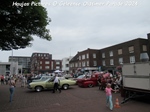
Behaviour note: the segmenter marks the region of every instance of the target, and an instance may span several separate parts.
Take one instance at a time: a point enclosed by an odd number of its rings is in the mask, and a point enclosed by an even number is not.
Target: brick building
[[[61,60],[54,60],[52,59],[52,55],[48,53],[33,53],[31,57],[31,72],[34,73],[38,73],[36,74],[41,73],[50,72],[50,73],[54,71],[55,70],[59,70],[57,69],[61,70]]]
[[[85,71],[89,71],[98,70],[98,66],[100,65],[99,56],[100,58],[100,51],[96,49],[89,49],[88,47],[88,49],[77,53],[71,60],[69,63],[70,65],[70,72],[73,72],[74,73],[78,70]]]
[[[72,72],[74,72],[79,68],[83,69],[84,70],[107,70],[113,73],[115,72],[117,66],[121,66],[124,63],[131,63],[140,62],[141,60],[141,56],[144,56],[145,54],[149,54],[147,55],[150,56],[150,34],[147,34],[147,39],[141,38],[139,38],[125,42],[108,47],[102,49],[96,50],[88,49],[84,51],[80,52],[79,52],[74,56],[70,62],[70,67]]]

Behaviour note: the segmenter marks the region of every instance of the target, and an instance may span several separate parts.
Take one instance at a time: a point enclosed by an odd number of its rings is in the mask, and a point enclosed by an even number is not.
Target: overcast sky
[[[150,33],[150,10],[149,3],[150,5],[150,0],[61,0],[42,0],[43,6],[46,7],[48,14],[52,21],[47,27],[50,31],[52,37],[52,41],[47,41],[34,36],[33,46],[28,48],[17,50],[13,50],[13,56],[31,56],[33,52],[48,53],[52,54],[52,59],[61,59],[66,57],[73,56],[79,51],[87,50],[87,48],[96,49],[101,49],[107,47],[127,41],[138,38],[147,38],[147,33]],[[0,62],[8,62],[8,57],[12,55],[12,51],[0,51]]]

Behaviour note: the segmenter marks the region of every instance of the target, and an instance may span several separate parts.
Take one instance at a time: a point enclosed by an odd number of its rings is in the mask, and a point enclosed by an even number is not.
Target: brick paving
[[[47,90],[40,92],[35,92],[26,88],[21,88],[18,81],[17,87],[15,89],[14,100],[10,105],[9,100],[9,94],[8,85],[0,85],[0,112],[110,112],[110,110],[106,107],[105,102],[105,95],[104,91],[102,91],[98,90],[98,87],[88,88],[81,88],[77,86],[74,86],[67,90],[62,90],[62,93],[52,93],[52,91],[48,90]],[[113,112],[150,112],[150,103],[148,102],[139,101],[135,100],[130,100],[130,101],[124,104],[120,104],[121,108],[114,108]],[[123,99],[119,93],[113,93],[113,101],[115,104],[115,98],[118,98],[120,103]]]

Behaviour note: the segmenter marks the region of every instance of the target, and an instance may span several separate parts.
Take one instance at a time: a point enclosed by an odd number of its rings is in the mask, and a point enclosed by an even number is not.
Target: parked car
[[[46,89],[53,89],[54,83],[53,82],[54,78],[50,77],[50,78],[44,81],[31,82],[28,86],[28,88],[34,90],[38,92],[43,90]],[[69,79],[65,79],[65,77],[59,77],[60,82],[59,86],[61,86],[59,87],[65,90],[67,90],[69,87],[70,86],[76,85],[76,81],[74,80]]]
[[[97,81],[99,76],[102,74],[100,72],[97,72],[93,73],[90,77],[86,77],[79,79],[77,79],[77,85],[80,87],[93,87],[98,85],[98,81]]]

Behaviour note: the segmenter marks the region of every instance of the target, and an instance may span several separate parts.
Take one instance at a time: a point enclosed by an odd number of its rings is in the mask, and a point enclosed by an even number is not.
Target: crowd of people
[[[98,80],[99,88],[100,90],[104,90],[109,82],[110,85],[111,83],[111,87],[115,90],[117,90],[118,88],[118,91],[122,84],[122,78],[121,73],[117,72],[115,76],[112,75],[112,74],[105,72],[107,73],[103,73],[99,76]]]

